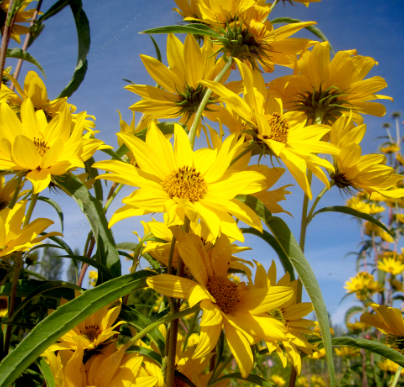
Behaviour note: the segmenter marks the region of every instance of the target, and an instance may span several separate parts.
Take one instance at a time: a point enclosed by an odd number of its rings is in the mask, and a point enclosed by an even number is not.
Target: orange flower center
[[[287,143],[288,134],[289,130],[289,125],[287,119],[283,118],[280,113],[269,114],[265,116],[269,124],[271,131],[269,135],[262,136],[266,139],[271,139],[283,143]]]
[[[98,338],[101,333],[101,331],[98,325],[91,325],[89,326],[85,326],[85,337],[92,342],[93,342]]]
[[[162,184],[164,190],[169,194],[171,198],[175,197],[189,200],[193,202],[200,200],[208,192],[207,184],[199,172],[197,172],[195,168],[186,166],[176,170],[175,170],[169,175],[166,178]]]
[[[41,157],[43,157],[46,152],[51,148],[47,146],[47,142],[41,139],[34,137],[34,143]]]
[[[209,278],[207,285],[207,289],[210,293],[215,299],[217,306],[225,313],[230,313],[235,310],[238,304],[239,300],[239,295],[236,284],[225,277],[213,276]]]

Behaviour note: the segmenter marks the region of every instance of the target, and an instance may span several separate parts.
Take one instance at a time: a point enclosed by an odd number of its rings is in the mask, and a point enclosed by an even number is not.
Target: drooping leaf
[[[274,385],[269,381],[265,379],[258,375],[250,374],[246,379],[242,378],[241,374],[239,373],[232,373],[223,376],[219,378],[212,384],[209,386],[214,386],[226,380],[230,380],[233,379],[243,381],[248,381],[253,383],[256,385],[263,387],[270,387]]]
[[[99,263],[106,267],[117,276],[121,275],[121,264],[120,259],[111,230],[108,227],[108,222],[104,213],[102,205],[99,200],[91,196],[86,186],[79,178],[72,174],[59,177],[55,177],[56,183],[78,202],[82,207],[85,215],[91,227],[97,246],[97,259],[99,259]]]
[[[179,33],[194,34],[199,35],[203,35],[215,38],[222,37],[215,30],[203,24],[196,23],[191,25],[179,25],[160,27],[155,28],[146,30],[140,33],[143,34],[158,34]]]
[[[134,251],[136,248],[138,244],[133,242],[122,242],[117,244],[117,248],[121,250]]]
[[[251,234],[255,235],[259,237],[265,241],[274,249],[278,256],[285,271],[285,272],[289,272],[291,281],[295,280],[294,270],[292,265],[290,261],[276,239],[269,233],[265,229],[262,234],[257,230],[253,228],[241,228],[242,233],[246,234]]]
[[[327,41],[329,42],[330,52],[335,53],[334,49],[329,41],[319,28],[314,26],[307,26],[305,28],[316,36],[323,41]],[[272,24],[283,23],[300,23],[301,21],[302,20],[286,17],[281,17],[275,19],[271,21]]]
[[[42,73],[45,77],[46,77],[45,73],[42,67],[38,61],[30,54],[26,51],[23,50],[19,48],[14,48],[12,49],[7,49],[6,57],[24,60],[36,66]]]
[[[54,282],[52,281],[41,281],[35,280],[30,279],[30,280],[18,280],[17,294],[16,292],[17,297],[27,297],[31,294],[37,289],[47,282]],[[61,299],[60,298],[70,299],[74,298],[74,290],[67,288],[56,288],[48,293],[44,293],[41,295],[51,298]],[[0,287],[0,296],[9,296],[11,293],[12,283],[7,283]]]
[[[370,215],[356,210],[350,207],[344,206],[331,206],[329,207],[325,207],[317,211],[313,214],[311,219],[315,217],[318,214],[328,212],[336,212],[351,215],[361,219],[366,220],[380,227],[385,231],[389,233],[393,238],[395,237],[393,233],[382,223]]]
[[[62,234],[64,230],[64,217],[63,212],[61,208],[58,203],[51,199],[46,197],[40,196],[39,195],[38,199],[52,206],[56,211],[60,220],[61,226],[61,230]]]
[[[158,363],[160,365],[162,364],[162,360],[161,355],[147,348],[139,346],[131,346],[127,351],[128,353],[132,352],[139,353],[142,355],[146,356]]]
[[[120,314],[120,318],[137,329],[139,331],[145,328],[151,324],[151,320],[136,310],[126,306],[122,306]],[[155,343],[159,349],[161,353],[165,353],[165,339],[164,337],[157,327],[156,327],[147,334],[147,337]]]
[[[37,325],[1,363],[0,387],[9,387],[24,370],[33,362],[52,344],[60,337],[76,326],[82,321],[106,305],[131,292],[146,286],[146,278],[155,274],[150,271],[140,271],[134,274],[125,275],[102,284],[93,289],[87,291],[83,294],[60,307]]]
[[[359,313],[363,312],[363,307],[358,306],[354,306],[350,308],[349,308],[345,314],[345,324],[349,323],[352,316]]]
[[[85,12],[84,13],[82,2],[81,0],[70,0],[69,2],[74,18],[76,26],[78,39],[78,57],[76,67],[71,81],[59,95],[58,98],[69,97],[76,91],[84,79],[88,65],[87,56],[90,49],[90,42],[91,44],[89,22]]]
[[[150,35],[149,36],[151,39],[155,48],[158,61],[162,62],[162,59],[161,52],[157,43],[154,38]]]
[[[103,193],[102,184],[100,180],[96,179],[96,178],[99,174],[97,168],[93,168],[92,166],[95,162],[94,158],[92,157],[85,162],[85,169],[91,179],[95,180],[94,181],[93,188],[94,186],[95,197],[99,200],[102,205],[103,202]]]
[[[82,262],[94,267],[95,268],[105,275],[107,280],[111,279],[116,277],[116,276],[113,271],[93,258],[89,258],[84,256],[74,255],[66,255],[64,256],[57,256],[60,258],[67,258]]]

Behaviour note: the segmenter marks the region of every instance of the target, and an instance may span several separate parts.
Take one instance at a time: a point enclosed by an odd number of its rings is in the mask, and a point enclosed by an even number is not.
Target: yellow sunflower
[[[278,387],[282,387],[286,385],[286,382],[281,376],[277,375],[272,375],[271,377],[271,381]]]
[[[302,375],[300,375],[296,380],[296,386],[299,387],[310,387],[310,384],[306,376]]]
[[[275,350],[285,368],[289,360],[295,368],[297,373],[300,374],[302,364],[301,359],[300,350],[308,355],[312,355],[313,351],[317,351],[317,347],[309,343],[304,335],[313,335],[312,328],[318,326],[317,322],[302,318],[314,310],[311,303],[297,303],[296,297],[297,293],[297,280],[291,282],[288,272],[276,283],[276,266],[274,260],[267,274],[261,264],[256,261],[257,269],[254,288],[259,288],[263,287],[268,289],[279,286],[285,286],[293,289],[293,297],[289,300],[277,308],[270,310],[268,314],[275,318],[283,324],[287,330],[287,340],[265,340],[270,354]],[[285,351],[281,349],[281,344]]]
[[[145,55],[141,55],[142,62],[150,75],[157,83],[158,87],[143,85],[129,85],[124,88],[142,97],[142,100],[132,105],[130,109],[143,113],[153,118],[172,118],[181,117],[179,122],[191,127],[197,110],[206,92],[206,88],[198,82],[204,79],[212,80],[217,76],[224,66],[224,61],[221,57],[217,62],[212,43],[207,39],[203,46],[199,46],[193,35],[187,35],[184,45],[174,34],[169,34],[167,40],[167,55],[169,68],[156,59]],[[241,93],[239,80],[227,83],[225,87]],[[210,110],[214,104],[220,102],[217,96],[211,96],[206,106],[206,110]],[[198,134],[199,135],[201,125],[199,123]],[[223,79],[227,78],[231,70],[227,74]]]
[[[384,334],[388,336],[388,344],[399,352],[404,353],[404,323],[401,311],[399,309],[373,303],[371,306],[375,313],[373,314],[367,312],[361,315],[360,321],[376,328]]]
[[[399,367],[399,365],[389,359],[384,359],[384,360],[378,363],[377,364],[378,367],[383,371],[391,373],[391,374],[395,374],[397,371]],[[402,377],[404,374],[404,368],[400,373]]]
[[[80,113],[72,131],[72,121],[71,114],[66,105],[63,107],[63,111],[55,117],[48,123],[45,114],[42,110],[35,111],[33,103],[30,99],[25,99],[21,106],[21,120],[7,103],[0,104],[0,169],[16,171],[23,171],[33,186],[34,193],[38,193],[47,188],[51,181],[52,175],[58,176],[78,167],[84,167],[84,162],[90,158],[97,149],[112,148],[105,145],[102,141],[91,138],[89,133],[83,136],[83,132],[85,120],[85,113]]]
[[[123,199],[125,206],[117,211],[113,221],[141,214],[155,212],[164,212],[168,213],[167,226],[183,224],[186,215],[195,224],[199,219],[215,238],[222,232],[235,239],[243,241],[244,238],[231,214],[252,227],[262,231],[262,225],[257,215],[248,206],[234,198],[238,195],[251,194],[262,190],[265,176],[255,171],[246,171],[227,174],[230,163],[243,140],[237,141],[237,135],[228,136],[220,152],[204,149],[193,152],[186,133],[179,125],[175,125],[174,148],[153,122],[148,131],[145,142],[136,137],[118,134],[135,156],[138,167],[118,161],[103,161],[95,163],[94,167],[113,172],[98,177],[138,187],[131,195]]]
[[[323,378],[320,376],[316,375],[312,375],[311,378],[311,386],[314,387],[326,387],[327,385]]]
[[[57,343],[53,344],[49,349],[50,351],[71,350],[76,350],[80,347],[85,350],[93,350],[102,345],[105,345],[109,343],[113,337],[118,335],[117,327],[124,323],[124,321],[120,321],[115,324],[121,309],[121,300],[118,301],[105,306],[89,317],[84,320],[76,327],[58,339]],[[62,299],[61,304],[67,303],[67,301]],[[76,298],[81,294],[76,292]]]
[[[27,251],[45,239],[50,236],[64,236],[58,232],[52,232],[41,236],[39,235],[55,222],[45,218],[40,218],[36,219],[23,227],[23,223],[25,215],[26,201],[20,201],[14,205],[14,209],[7,208],[0,211],[0,259],[7,259],[7,256],[16,251]]]
[[[391,144],[380,148],[381,152],[385,154],[390,154],[395,153],[399,151],[400,151],[400,147],[395,144]]]
[[[339,348],[335,348],[335,352],[337,356],[342,357],[355,357],[360,356],[360,351],[357,349],[353,348],[349,346],[342,346]]]
[[[401,274],[404,270],[404,263],[400,262],[393,258],[384,258],[383,260],[379,260],[378,263],[378,268],[383,271],[390,273],[393,275],[397,275]]]
[[[380,227],[372,222],[368,221],[367,220],[364,224],[364,231],[366,235],[373,236],[377,236],[381,238],[385,241],[391,243],[395,242],[394,241],[393,237],[388,233]]]
[[[286,329],[283,324],[266,313],[284,304],[293,297],[293,290],[289,287],[279,286],[251,289],[244,283],[237,285],[228,279],[228,271],[231,254],[230,249],[230,243],[227,237],[222,234],[218,241],[222,247],[210,258],[203,249],[202,243],[199,238],[192,238],[192,234],[178,234],[178,247],[180,255],[192,274],[194,280],[166,274],[155,276],[147,280],[148,285],[158,292],[167,296],[182,299],[187,299],[191,307],[200,302],[203,315],[200,324],[201,328],[200,341],[194,353],[193,358],[203,357],[210,353],[215,346],[224,325],[225,333],[230,350],[234,355],[243,378],[247,377],[253,368],[253,357],[250,346],[261,340],[286,340]]]
[[[369,325],[359,321],[355,321],[354,323],[348,323],[346,324],[348,329],[354,333],[357,334],[361,333],[365,330],[369,328]]]
[[[362,151],[359,144],[364,136],[366,129],[366,125],[352,126],[352,113],[348,116],[341,116],[332,126],[330,138],[332,143],[340,147],[341,151],[338,155],[334,156],[334,162],[335,172],[330,174],[336,186],[341,189],[350,192],[352,189],[359,190],[369,193],[375,192],[385,197],[394,198],[399,198],[404,196],[404,189],[397,187],[397,183],[403,179],[402,175],[396,174],[393,168],[385,165],[385,157],[379,154],[361,155]]]
[[[370,297],[375,293],[383,291],[383,286],[376,281],[375,281],[373,276],[369,273],[365,272],[359,272],[355,277],[351,277],[350,280],[345,283],[345,288],[348,294],[356,293],[356,297],[360,300],[365,300]]]
[[[310,358],[313,359],[318,360],[324,358],[325,358],[326,354],[325,348],[321,348],[323,349],[318,350],[311,355]]]
[[[192,18],[199,19],[201,18],[201,14],[199,8],[199,6],[200,0],[174,0],[178,8],[173,8],[173,11],[175,11],[183,18]]]
[[[333,167],[328,161],[318,157],[316,153],[339,154],[339,147],[320,140],[331,130],[327,125],[317,125],[306,126],[306,121],[301,119],[293,112],[283,114],[283,107],[281,98],[274,98],[272,94],[267,91],[263,77],[258,71],[252,71],[245,65],[236,59],[239,68],[244,82],[243,98],[225,88],[217,82],[203,81],[201,82],[218,94],[230,112],[223,108],[217,108],[216,113],[222,123],[226,125],[232,132],[241,133],[245,132],[267,147],[274,155],[282,160],[305,193],[312,199],[311,189],[306,176],[307,167],[325,184],[329,187],[329,181],[321,167],[334,171]]]
[[[125,354],[123,348],[116,350],[116,343],[111,343],[105,350],[98,354],[93,356],[83,365],[84,350],[80,345],[75,352],[71,351],[60,351],[57,355],[49,349],[42,355],[48,362],[53,375],[56,387],[120,387],[124,386],[151,387],[155,386],[157,378],[149,375],[145,376],[141,375],[143,369],[142,365],[143,357],[136,353]]]
[[[338,51],[331,61],[330,56],[329,42],[324,42],[314,46],[312,51],[305,51],[297,62],[294,75],[290,75],[278,78],[270,82],[268,86],[282,98],[286,109],[303,112],[310,120],[314,121],[316,116],[322,117],[324,123],[333,123],[341,114],[348,113],[352,109],[355,122],[362,123],[363,119],[361,114],[368,114],[382,117],[386,111],[385,106],[377,102],[368,102],[372,100],[388,99],[392,101],[392,97],[374,94],[387,86],[385,80],[378,76],[367,79],[365,77],[377,62],[371,58],[357,55],[356,50]]]
[[[16,23],[29,23],[35,13],[35,9],[26,10],[26,7],[31,3],[37,0],[26,0],[20,2],[21,4],[15,17],[13,26],[12,26],[10,38],[14,40],[18,43],[21,43],[21,39],[20,36],[29,33],[29,27]],[[2,35],[5,23],[7,14],[10,4],[10,0],[4,0],[0,3],[1,25]]]

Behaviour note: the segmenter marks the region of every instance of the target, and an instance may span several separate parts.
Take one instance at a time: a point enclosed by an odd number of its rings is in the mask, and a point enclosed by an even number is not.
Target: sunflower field
[[[376,387],[404,385],[404,198],[402,141],[400,112],[394,112],[376,135],[370,128],[394,103],[376,66],[389,58],[366,56],[354,49],[356,36],[349,36],[351,46],[337,51],[321,29],[338,18],[304,21],[314,7],[326,6],[327,0],[182,0],[138,1],[74,0],[0,0],[2,42],[0,52],[0,363],[0,387],[178,387],[273,386],[305,387],[348,386]],[[329,296],[308,242],[327,247],[320,260],[334,276],[342,276],[345,288],[341,297],[342,317],[336,322]],[[97,33],[89,26],[103,19],[105,32],[114,23],[111,36],[94,49]],[[131,47],[124,47],[128,62],[122,63],[115,51],[123,32],[131,30]],[[355,250],[342,252],[348,245],[335,232],[336,225],[347,234],[356,232]],[[91,110],[98,103],[100,112],[119,109],[111,121],[97,121]],[[92,84],[88,98],[75,98],[88,82]],[[122,98],[111,89],[109,78],[120,81],[111,84],[124,93]],[[122,21],[112,20],[119,7]],[[73,71],[62,85],[67,67]],[[171,15],[160,12],[169,3]],[[114,65],[102,73],[106,62]],[[367,152],[370,144],[378,153]]]

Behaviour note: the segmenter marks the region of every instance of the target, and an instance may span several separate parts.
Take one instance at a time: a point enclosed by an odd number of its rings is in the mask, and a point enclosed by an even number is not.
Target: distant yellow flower
[[[311,386],[314,387],[326,387],[327,385],[323,378],[320,376],[316,375],[312,375],[311,378]]]
[[[173,9],[175,11],[181,16],[185,19],[186,18],[193,18],[197,19],[201,18],[201,14],[199,8],[199,0],[174,0],[178,7]]]
[[[396,157],[397,161],[403,166],[404,166],[404,159],[402,155],[401,154],[397,154]]]
[[[344,357],[356,357],[360,355],[360,351],[357,349],[347,346],[342,346],[339,348],[335,348],[335,352],[337,356]]]
[[[98,272],[96,271],[91,270],[90,272],[89,270],[89,285],[95,288],[98,277]]]
[[[83,321],[77,326],[67,333],[58,339],[57,343],[54,344],[48,349],[52,351],[69,350],[76,350],[80,347],[86,350],[93,350],[102,345],[108,344],[114,336],[118,335],[117,327],[124,323],[124,321],[120,321],[115,324],[121,309],[121,302],[120,300],[104,307]],[[62,305],[67,302],[62,300]],[[79,296],[78,292],[75,297]]]
[[[0,318],[5,317],[8,313],[8,297],[4,296],[0,296]]]
[[[14,209],[7,208],[0,211],[0,259],[6,259],[12,253],[18,251],[28,251],[34,246],[40,243],[48,237],[53,236],[64,236],[57,232],[52,232],[41,236],[40,234],[46,230],[50,226],[55,223],[53,221],[45,218],[38,218],[22,228],[27,201],[20,201],[14,205]]]
[[[404,291],[404,286],[402,282],[398,280],[392,279],[394,280],[390,280],[391,286],[392,284],[393,291],[397,291],[402,292]]]
[[[180,117],[179,122],[185,124],[190,128],[193,123],[196,112],[207,90],[199,81],[204,80],[212,80],[217,76],[224,66],[224,62],[222,58],[216,61],[212,44],[209,40],[205,40],[204,46],[200,47],[192,34],[186,36],[184,45],[174,34],[169,34],[167,40],[167,53],[169,68],[154,58],[145,55],[141,55],[142,62],[150,75],[160,87],[144,85],[129,85],[124,88],[142,97],[142,100],[132,105],[130,109],[143,113],[153,118],[173,118]],[[213,105],[221,101],[215,96],[211,96],[206,106],[206,110],[214,109]],[[240,82],[235,81],[224,85],[237,92],[240,91]],[[198,137],[201,125],[199,124]],[[222,79],[227,79],[227,75]]]
[[[404,270],[404,263],[400,262],[393,258],[384,258],[383,260],[379,260],[378,263],[378,268],[383,271],[390,273],[393,275],[397,275],[401,274]]]
[[[354,333],[359,334],[357,333],[361,333],[365,330],[369,328],[369,325],[359,321],[355,321],[354,323],[348,323],[346,324],[348,329]]]
[[[120,219],[152,212],[164,212],[168,213],[167,226],[183,224],[186,215],[196,225],[199,219],[215,238],[222,232],[232,238],[243,241],[244,237],[230,213],[247,224],[262,231],[262,224],[257,215],[247,205],[234,198],[238,195],[250,194],[260,191],[264,188],[265,176],[255,171],[246,171],[228,174],[227,171],[236,151],[242,144],[243,140],[237,141],[237,135],[228,136],[220,151],[203,149],[193,152],[186,134],[182,127],[175,125],[174,148],[153,122],[147,134],[145,142],[136,137],[118,133],[135,157],[139,168],[119,161],[103,161],[95,163],[94,167],[113,172],[98,177],[138,187],[129,197],[122,200],[127,205],[117,211]],[[202,153],[207,157],[199,157]]]
[[[363,200],[360,197],[356,196],[351,198],[346,201],[346,205],[360,212],[366,213],[369,214],[377,214],[385,211],[385,207],[375,204],[377,203],[369,203]]]
[[[123,348],[117,350],[114,343],[107,347],[104,351],[92,357],[83,365],[84,350],[80,345],[76,352],[68,351],[60,351],[57,355],[49,349],[43,354],[50,366],[55,382],[56,387],[117,387],[125,385],[129,386],[148,387],[153,387],[158,379],[148,375],[144,376],[144,371],[142,364],[144,358],[137,353],[132,353],[126,354]]]
[[[228,271],[231,253],[229,240],[223,233],[216,243],[220,245],[218,252],[210,257],[204,252],[200,238],[194,238],[191,234],[177,234],[179,252],[195,281],[185,278],[166,274],[154,276],[146,281],[152,289],[166,296],[183,299],[187,299],[191,307],[200,302],[203,313],[201,323],[200,342],[194,353],[193,358],[203,357],[210,353],[215,346],[224,326],[226,338],[231,351],[234,355],[243,378],[247,377],[253,368],[253,355],[249,346],[261,340],[286,340],[286,329],[283,324],[265,313],[282,305],[293,297],[293,291],[290,287],[282,286],[274,286],[267,288],[248,288],[244,282],[237,285],[228,279]]]
[[[353,126],[352,121],[352,114],[346,116],[342,116],[336,120],[331,129],[330,138],[331,142],[341,148],[341,152],[334,157],[334,162],[335,172],[330,175],[337,187],[348,192],[353,189],[363,191],[370,193],[375,192],[386,197],[397,198],[404,196],[404,189],[400,189],[396,187],[397,183],[403,178],[401,174],[396,174],[393,168],[386,165],[384,165],[385,157],[379,154],[361,155],[362,150],[359,144],[361,141],[366,131],[366,125]]]
[[[320,2],[322,0],[293,0],[293,2],[296,2],[304,4],[307,8],[308,7],[310,3],[316,2]]]
[[[306,376],[302,375],[301,375],[297,377],[296,382],[296,386],[299,387],[310,387],[310,384]]]
[[[371,236],[377,236],[381,237],[384,241],[392,243],[394,242],[394,240],[392,236],[380,227],[369,221],[366,221],[364,225],[365,229],[365,234]]]
[[[325,348],[323,348],[315,352],[313,352],[313,354],[311,356],[312,359],[318,360],[324,358],[326,355]]]
[[[404,323],[401,311],[399,309],[373,303],[371,306],[375,312],[375,315],[367,312],[361,315],[360,321],[376,328],[388,337],[388,345],[400,352],[404,354]]]
[[[300,374],[302,364],[300,350],[309,356],[318,349],[315,346],[309,343],[305,336],[314,334],[312,328],[316,327],[318,323],[314,321],[302,318],[313,311],[313,306],[310,302],[302,303],[297,303],[296,297],[297,293],[297,280],[291,282],[288,272],[276,283],[276,266],[274,260],[267,274],[261,264],[256,261],[257,271],[255,279],[255,288],[265,288],[270,289],[279,286],[285,286],[293,289],[293,297],[289,300],[277,308],[273,309],[268,313],[283,324],[287,330],[287,340],[265,340],[270,354],[275,350],[285,368],[287,364],[288,359],[295,368],[298,374]],[[281,350],[280,343],[284,347],[285,353]]]
[[[400,223],[404,223],[404,214],[396,214],[396,220],[400,222]]]
[[[383,286],[376,281],[375,281],[373,276],[369,273],[365,272],[359,272],[355,277],[351,277],[350,280],[345,283],[345,288],[348,294],[356,293],[356,297],[360,300],[365,300],[370,297],[375,293],[383,291]]]
[[[21,2],[21,6],[18,11],[15,17],[13,26],[12,26],[10,38],[21,44],[21,40],[20,36],[29,33],[29,26],[24,26],[16,23],[29,23],[35,13],[35,9],[25,10],[28,5],[35,0],[26,0]],[[7,12],[9,8],[10,0],[3,0],[0,4],[1,19],[5,21]],[[3,35],[3,27],[4,23],[3,21],[1,28]]]
[[[400,151],[400,147],[395,144],[391,144],[381,148],[381,152],[387,154],[391,154]]]
[[[381,117],[385,114],[386,110],[383,104],[368,101],[386,99],[392,100],[392,97],[374,94],[387,86],[385,80],[378,76],[367,79],[363,79],[377,62],[371,58],[357,55],[356,50],[338,51],[331,61],[330,56],[329,42],[324,42],[314,46],[312,51],[305,51],[297,62],[294,75],[290,75],[278,78],[269,83],[269,87],[280,95],[287,109],[302,111],[310,120],[314,121],[316,114],[322,116],[324,123],[332,123],[342,114],[349,114],[352,108],[355,123],[362,123],[363,119],[360,114],[368,114]]]
[[[317,153],[338,154],[340,149],[336,146],[320,140],[331,130],[327,125],[316,125],[306,126],[305,120],[300,121],[294,113],[283,113],[282,101],[268,93],[262,75],[257,71],[252,72],[248,67],[236,59],[244,82],[244,89],[243,98],[228,90],[218,83],[205,81],[201,82],[220,95],[222,101],[226,103],[226,108],[232,112],[232,115],[225,109],[218,108],[217,114],[222,122],[234,133],[246,133],[253,136],[258,142],[262,144],[283,161],[304,192],[311,198],[312,194],[306,175],[307,167],[324,183],[329,187],[329,182],[321,167],[334,171],[333,167],[328,161],[317,156]]]
[[[315,326],[313,330],[313,333],[321,337],[321,330],[319,326]],[[330,334],[333,335],[335,334],[334,330],[331,326],[330,328]]]
[[[271,377],[271,381],[278,387],[282,387],[286,385],[286,382],[281,376],[277,375],[272,375]]]

